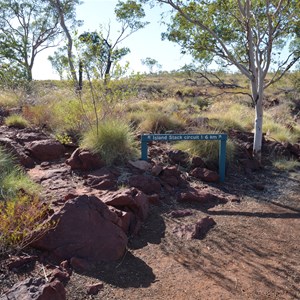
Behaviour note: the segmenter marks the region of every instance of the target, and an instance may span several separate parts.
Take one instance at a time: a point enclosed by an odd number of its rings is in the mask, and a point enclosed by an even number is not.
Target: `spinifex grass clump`
[[[0,200],[0,252],[8,251],[13,249],[18,250],[24,248],[33,237],[33,232],[36,230],[43,232],[53,226],[50,224],[42,224],[42,221],[47,211],[47,207],[42,204],[38,196],[38,187],[26,175],[22,170],[22,169],[15,164],[11,155],[7,153],[0,147],[0,189],[1,187]]]
[[[123,162],[136,156],[137,152],[136,144],[134,140],[133,132],[131,130],[130,126],[121,120],[116,120],[108,119],[103,121],[99,123],[98,129],[94,127],[84,134],[82,142],[81,147],[85,148],[96,154],[100,154],[101,158],[109,165],[114,163]]]
[[[37,192],[38,186],[30,180],[30,178],[24,173],[20,167],[15,164],[12,156],[6,152],[0,147],[0,171],[1,169],[0,176],[0,199],[14,198],[21,189],[28,194],[33,194]]]
[[[44,234],[48,230],[54,227],[56,224],[45,223],[43,222],[48,212],[48,207],[42,203],[37,195],[30,195],[20,192],[15,198],[4,201],[0,201],[0,212],[1,216],[0,221],[0,253],[10,251],[12,250],[17,251],[22,249],[35,239]]]
[[[4,123],[9,127],[13,127],[21,129],[25,128],[29,126],[29,122],[22,116],[17,114],[13,114],[5,118],[5,119]]]
[[[161,112],[137,112],[139,113],[134,113],[130,116],[131,120],[134,124],[136,124],[140,131],[144,132],[153,133],[164,133],[168,131],[179,131],[183,129],[184,127],[183,122],[179,120],[172,116],[167,115]]]
[[[219,158],[219,141],[202,141],[192,140],[190,141],[182,141],[177,143],[172,146],[176,149],[186,152],[192,157],[198,156],[202,158],[205,162],[210,163],[218,164]],[[233,161],[235,151],[235,147],[234,143],[230,140],[227,140],[226,151],[226,158],[229,163]]]

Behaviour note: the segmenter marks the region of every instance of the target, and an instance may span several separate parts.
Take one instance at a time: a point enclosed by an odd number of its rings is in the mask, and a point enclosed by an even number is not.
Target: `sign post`
[[[224,182],[225,178],[226,153],[226,148],[227,134],[145,134],[141,136],[141,160],[147,160],[148,154],[148,145],[147,143],[152,141],[167,142],[176,141],[189,140],[212,141],[219,140],[219,172],[220,182]]]

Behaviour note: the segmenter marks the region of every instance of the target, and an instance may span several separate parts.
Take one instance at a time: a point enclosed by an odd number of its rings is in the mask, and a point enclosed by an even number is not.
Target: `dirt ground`
[[[264,185],[264,191],[254,190],[250,182],[238,174],[231,175],[220,188],[240,196],[241,202],[224,204],[211,208],[203,208],[198,205],[178,204],[170,199],[168,203],[152,208],[151,213],[140,234],[130,240],[128,251],[122,260],[114,263],[105,263],[95,266],[91,272],[83,274],[74,273],[67,287],[68,299],[198,299],[300,299],[300,174],[294,173],[279,174],[267,170],[254,178]],[[196,221],[207,215],[212,217],[217,224],[203,240],[182,240],[173,233],[173,229],[180,224]],[[184,207],[192,209],[193,215],[178,219],[168,217],[168,211]],[[104,282],[104,289],[96,296],[87,296],[84,286],[100,281]]]
[[[157,206],[152,206],[149,216],[138,236],[130,238],[128,250],[122,259],[116,262],[102,263],[94,266],[90,271],[82,273],[74,272],[66,286],[67,298],[72,300],[95,299],[192,299],[300,299],[300,174],[295,172],[285,173],[276,172],[272,169],[267,169],[262,172],[246,177],[235,172],[227,176],[226,183],[215,186],[226,192],[237,195],[241,201],[222,204],[212,207],[204,207],[199,204],[181,204],[170,197]],[[194,223],[205,216],[211,216],[217,224],[202,240],[185,240],[174,235],[174,228],[184,224]],[[4,259],[0,268],[1,293],[15,282],[29,276],[43,275],[43,266],[37,262],[33,267],[18,273],[5,273]],[[181,218],[173,218],[168,215],[171,210],[189,208],[194,214]],[[105,285],[97,295],[87,295],[87,285],[100,282]],[[259,182],[262,186],[254,188],[252,182]]]

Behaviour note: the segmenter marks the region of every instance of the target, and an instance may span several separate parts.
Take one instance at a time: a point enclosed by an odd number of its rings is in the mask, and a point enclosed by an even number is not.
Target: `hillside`
[[[236,74],[217,73],[209,76],[210,83],[200,74],[175,73],[170,75],[162,73],[114,81],[107,88],[94,81],[92,90],[86,82],[82,93],[75,92],[69,82],[34,82],[28,90],[3,90],[0,100],[1,191],[0,256],[0,299],[18,299],[22,296],[43,299],[291,299],[300,298],[299,281],[300,195],[300,93],[297,89],[297,77],[292,73],[266,93],[262,161],[258,162],[252,158],[254,110],[244,81]],[[148,161],[140,161],[140,136],[145,133],[164,134],[226,133],[228,137],[225,183],[219,183],[218,141],[149,142]],[[23,223],[28,227],[16,227]]]

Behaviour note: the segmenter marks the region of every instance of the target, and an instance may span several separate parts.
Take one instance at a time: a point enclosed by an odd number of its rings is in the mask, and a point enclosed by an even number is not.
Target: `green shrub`
[[[213,163],[218,163],[219,159],[219,141],[198,141],[193,140],[189,141],[183,141],[176,143],[173,147],[178,150],[181,150],[188,153],[191,157],[199,156],[200,157],[206,162]],[[227,140],[226,151],[226,158],[229,163],[233,161],[235,152],[235,147],[234,143],[230,140]]]
[[[41,220],[47,211],[46,207],[41,204],[37,195],[39,189],[37,185],[31,181],[21,168],[16,165],[12,156],[0,147],[0,216],[0,251],[7,251],[12,249],[16,250],[21,249],[26,246],[32,237],[33,230],[45,230],[50,227],[49,224],[41,225]]]
[[[138,115],[140,119],[139,128],[142,132],[160,133],[164,133],[168,131],[176,131],[181,130],[184,128],[184,124],[177,119],[173,117],[160,112],[154,112],[146,113],[148,112],[144,112],[139,114]]]
[[[13,127],[21,129],[25,128],[29,126],[29,122],[22,116],[17,114],[13,114],[5,118],[4,123],[9,127]]]
[[[300,162],[296,160],[283,158],[278,158],[280,159],[274,159],[272,163],[274,167],[282,171],[289,171],[294,170],[300,168]]]
[[[21,250],[29,244],[35,238],[44,234],[46,231],[55,226],[55,224],[43,223],[43,221],[48,211],[48,207],[41,203],[41,202],[37,196],[32,196],[25,194],[19,193],[15,198],[0,202],[0,212],[1,216],[0,221],[0,252],[7,252],[11,250]]]
[[[17,195],[20,190],[30,194],[35,194],[38,190],[37,184],[33,183],[20,167],[17,166],[14,161],[12,156],[6,152],[0,147],[0,171],[1,169],[0,176],[0,202],[2,198],[6,199],[9,198],[13,198]]]
[[[83,137],[81,144],[81,147],[85,148],[89,150],[94,153],[100,154],[101,158],[109,165],[114,163],[123,162],[136,156],[137,154],[136,144],[135,143],[133,134],[131,130],[130,126],[121,120],[116,120],[108,119],[99,124],[98,128],[93,128],[86,132]]]

